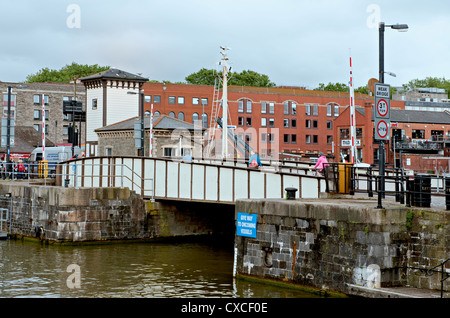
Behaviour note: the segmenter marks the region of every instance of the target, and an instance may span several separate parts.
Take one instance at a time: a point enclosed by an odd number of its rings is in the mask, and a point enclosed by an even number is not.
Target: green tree
[[[26,76],[26,82],[30,83],[35,82],[46,82],[69,83],[75,77],[83,77],[88,75],[106,70],[110,68],[109,66],[89,65],[84,65],[73,62],[71,65],[67,65],[63,67],[59,70],[50,69],[46,67],[41,69],[37,73]]]
[[[326,85],[323,83],[319,83],[319,87],[314,90],[329,91],[349,92],[350,90],[349,86],[347,84],[339,83],[329,83]],[[365,94],[369,94],[369,90],[368,90],[367,86],[360,86],[362,87],[355,88],[354,91],[360,93]]]
[[[445,79],[444,77],[440,78],[434,77],[427,77],[424,79],[415,79],[410,81],[406,84],[402,85],[405,90],[407,90],[419,88],[438,88],[445,89],[447,90],[447,94],[449,94],[450,90],[450,81]]]
[[[273,87],[277,85],[270,81],[269,77],[264,74],[260,74],[254,71],[249,70],[245,70],[239,73],[235,72],[229,72],[229,79],[228,84],[231,85],[249,86],[268,87]],[[214,85],[217,77],[223,77],[222,72],[217,72],[211,69],[203,68],[197,72],[191,74],[185,78],[185,79],[188,84],[201,85]]]

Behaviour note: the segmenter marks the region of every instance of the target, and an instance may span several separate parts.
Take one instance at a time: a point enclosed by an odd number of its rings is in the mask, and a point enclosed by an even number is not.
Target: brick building
[[[253,148],[258,150],[262,158],[276,158],[280,152],[300,155],[304,157],[315,156],[321,151],[333,158],[334,148],[334,121],[349,105],[349,93],[309,90],[294,87],[286,88],[281,87],[273,88],[229,86],[228,91],[229,118],[232,125],[236,125],[235,133],[247,141]],[[145,101],[144,105],[145,111],[149,112],[152,104],[155,114],[164,114],[190,122],[200,119],[203,113],[203,127],[209,127],[211,122],[211,115],[214,92],[214,86],[204,86],[177,84],[151,83],[147,82],[143,86]],[[373,97],[365,94],[355,93],[355,104],[359,106],[371,105],[375,102]],[[404,108],[404,101],[392,101],[392,107]]]
[[[185,155],[189,155],[196,158],[202,158],[203,131],[201,127],[166,115],[158,115],[153,118],[153,132],[152,153],[154,157],[181,157]],[[140,121],[140,117],[133,117],[95,130],[98,137],[98,156],[122,156],[139,155],[134,143],[134,122]],[[149,157],[150,133],[150,117],[144,116],[144,155]]]
[[[392,108],[391,113],[390,141],[385,144],[386,166],[391,167],[401,167],[419,172],[433,171],[437,168],[445,171],[448,167],[448,155],[450,128],[450,112],[425,111],[397,109]],[[367,103],[365,107],[356,107],[355,118],[356,124],[357,156],[360,161],[371,164],[378,164],[378,153],[379,141],[374,140],[373,104]],[[350,149],[346,142],[349,138],[349,111],[347,108],[334,122],[334,136],[336,136],[336,153],[342,156],[349,153]]]
[[[7,117],[8,93],[8,87],[12,87],[11,102],[11,116],[15,121],[15,126],[32,127],[42,136],[42,95],[44,95],[45,111],[45,136],[52,144],[68,144],[68,136],[69,128],[72,124],[71,115],[63,115],[63,101],[76,99],[84,101],[85,97],[85,88],[81,85],[68,84],[56,83],[14,83],[0,82],[0,88],[3,111],[3,117]],[[81,123],[81,129],[78,128],[80,123],[77,121],[76,126],[81,133],[81,143],[84,144],[84,123]],[[14,145],[12,145],[11,152],[14,152]],[[39,142],[39,147],[43,144]]]

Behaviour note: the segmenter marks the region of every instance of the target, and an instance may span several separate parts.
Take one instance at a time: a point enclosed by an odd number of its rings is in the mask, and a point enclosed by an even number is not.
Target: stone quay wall
[[[140,195],[126,188],[80,188],[10,184],[2,184],[0,190],[0,208],[7,209],[11,212],[11,220],[6,222],[8,234],[16,237],[35,238],[48,242],[75,243],[126,240],[141,240],[187,236],[209,235],[217,230],[212,213],[201,213],[204,209],[194,204],[171,202],[152,202],[148,200],[143,200]],[[233,221],[234,207],[231,206],[230,217],[231,225]]]
[[[235,274],[283,281],[324,290],[348,293],[348,284],[372,287],[410,286],[420,288],[440,290],[440,274],[427,275],[419,269],[428,269],[446,260],[450,255],[450,212],[415,208],[394,208],[378,209],[361,201],[346,204],[340,200],[237,200],[235,219],[238,212],[257,214],[257,227],[256,238],[236,235],[235,246],[236,255],[235,266]],[[448,279],[443,287],[448,296],[450,283]],[[447,261],[446,270],[450,273],[450,265]]]

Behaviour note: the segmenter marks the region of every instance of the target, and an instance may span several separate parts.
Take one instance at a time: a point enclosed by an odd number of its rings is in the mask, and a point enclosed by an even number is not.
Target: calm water
[[[202,243],[165,244],[145,243],[84,246],[45,246],[33,243],[7,240],[0,242],[0,297],[8,298],[19,297],[78,298],[102,298],[125,297],[129,298],[152,297],[174,298],[181,297],[284,298],[315,298],[318,296],[298,291],[232,279],[233,261],[233,250],[217,247]],[[67,267],[72,264],[77,264],[80,269],[80,288],[69,288],[67,281],[74,271],[67,272]],[[76,281],[69,279],[71,283]]]

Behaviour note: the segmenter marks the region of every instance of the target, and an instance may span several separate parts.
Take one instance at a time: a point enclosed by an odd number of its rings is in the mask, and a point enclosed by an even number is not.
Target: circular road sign
[[[388,113],[389,108],[388,104],[385,99],[380,99],[377,103],[376,107],[377,109],[378,114],[382,117],[385,117]]]
[[[377,125],[377,130],[376,128],[377,133],[380,138],[385,138],[387,136],[388,132],[388,127],[387,123],[383,120],[380,120]]]

